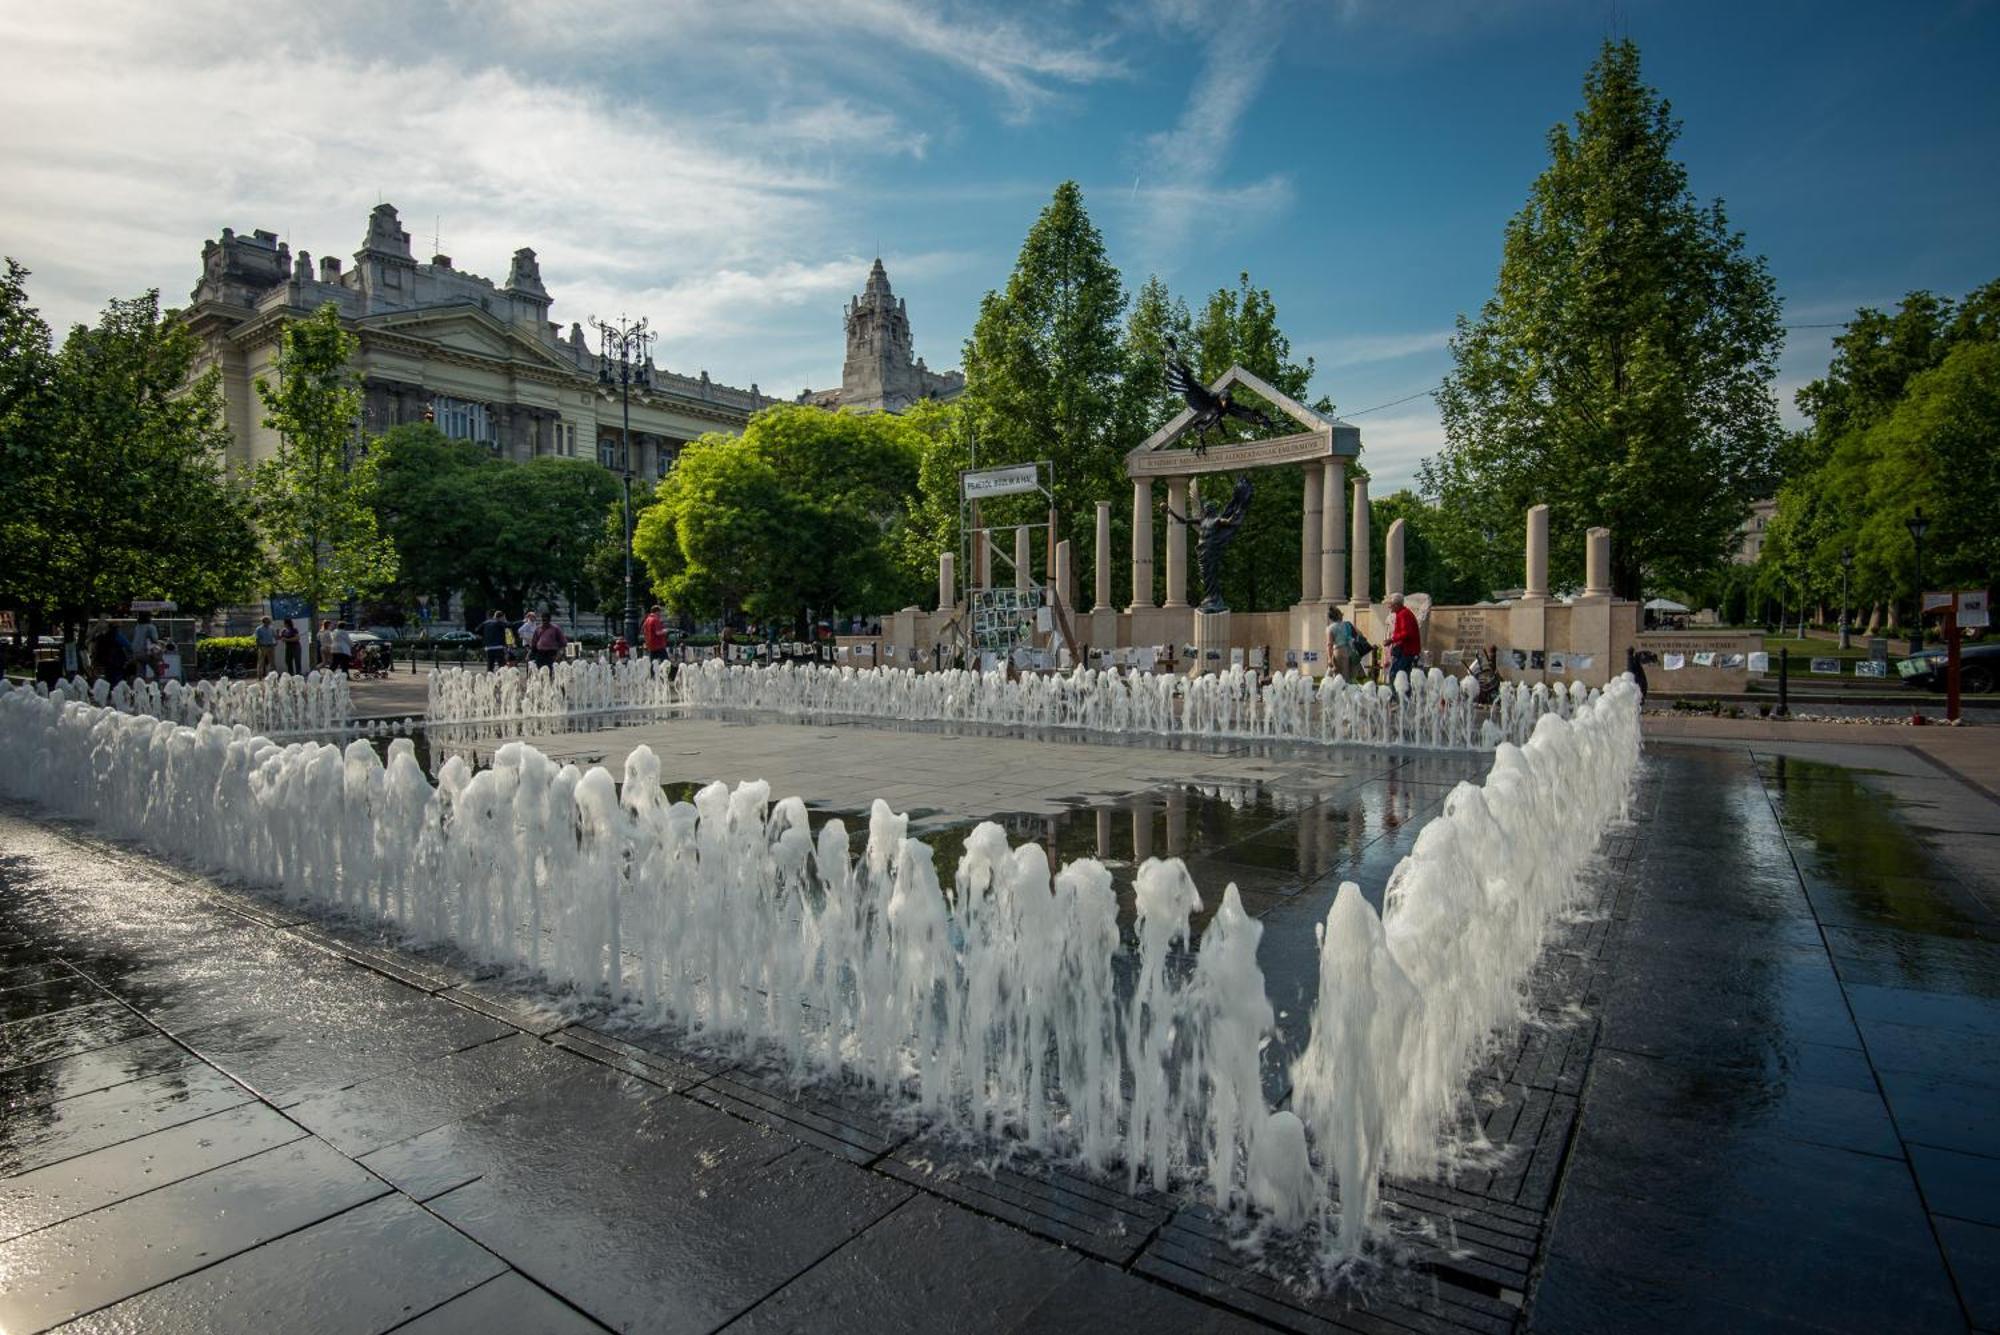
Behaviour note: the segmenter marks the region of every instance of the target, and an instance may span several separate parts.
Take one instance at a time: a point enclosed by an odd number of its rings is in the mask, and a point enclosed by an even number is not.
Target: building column
[[[1054,569],[1051,580],[1064,606],[1074,608],[1074,591],[1072,585],[1072,550],[1068,539],[1062,539],[1056,544]]]
[[[1399,518],[1392,522],[1385,536],[1385,596],[1404,593],[1405,559],[1405,519]]]
[[[1370,601],[1370,514],[1368,498],[1368,484],[1366,478],[1355,480],[1352,485],[1352,505],[1350,551],[1351,579],[1351,598],[1356,605],[1367,605]]]
[[[1111,543],[1110,501],[1099,501],[1096,505],[1094,550],[1094,600],[1093,613],[1111,611],[1111,573],[1109,552]]]
[[[1165,609],[1178,609],[1187,607],[1187,525],[1168,516]],[[1167,505],[1174,513],[1190,517],[1190,479],[1183,477],[1169,479]]]
[[[1611,530],[1605,527],[1593,527],[1587,531],[1586,572],[1586,585],[1584,591],[1586,597],[1610,597],[1613,591],[1610,583],[1611,545]]]
[[[1323,499],[1322,466],[1308,464],[1303,469],[1303,515],[1301,539],[1301,601],[1310,603],[1319,601],[1322,595],[1321,560]]]
[[[938,600],[937,607],[940,612],[948,612],[955,604],[955,554],[947,551],[941,553],[939,559],[938,586]]]
[[[1548,597],[1548,568],[1549,508],[1545,503],[1531,507],[1527,512],[1526,563],[1523,599],[1528,600],[1542,600]]]
[[[1130,611],[1154,608],[1153,588],[1152,481],[1147,478],[1134,479],[1132,530],[1132,591]]]
[[[1031,586],[1031,556],[1029,528],[1025,525],[1015,527],[1014,558],[1015,586],[1017,590],[1028,590]]]
[[[1343,604],[1348,599],[1346,550],[1346,465],[1342,459],[1328,459],[1322,470],[1321,591],[1325,601]]]

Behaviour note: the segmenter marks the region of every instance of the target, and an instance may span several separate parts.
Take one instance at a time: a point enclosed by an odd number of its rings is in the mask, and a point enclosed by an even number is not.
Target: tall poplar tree
[[[259,526],[280,591],[305,598],[311,616],[345,598],[365,596],[386,586],[396,577],[397,561],[393,543],[379,533],[376,518],[376,456],[360,432],[361,396],[348,367],[358,341],[341,327],[337,308],[329,302],[305,320],[288,322],[284,330],[277,384],[260,377],[255,384],[267,412],[264,425],[280,433],[278,452],[255,468],[252,484]]]
[[[1526,207],[1508,224],[1498,285],[1476,322],[1461,316],[1451,348],[1456,365],[1437,395],[1448,444],[1423,470],[1423,485],[1445,522],[1435,535],[1452,561],[1498,587],[1519,581],[1523,514],[1532,503],[1551,505],[1551,574],[1559,584],[1581,576],[1585,529],[1602,524],[1612,529],[1614,587],[1635,598],[1648,578],[1685,586],[1726,560],[1750,501],[1770,494],[1780,429],[1771,387],[1781,340],[1779,301],[1762,257],[1748,253],[1718,200],[1704,206],[1690,193],[1686,169],[1670,155],[1680,129],[1666,102],[1642,82],[1638,48],[1629,41],[1606,44],[1584,82],[1584,105],[1572,127],[1560,124],[1549,132],[1550,165],[1534,183]]]
[[[1080,187],[1066,180],[1029,230],[1005,288],[987,293],[965,352],[964,418],[980,467],[1048,458],[1053,464],[1061,536],[1084,540],[1093,530],[1096,501],[1124,492],[1123,451],[1131,446],[1120,435],[1126,361],[1120,332],[1126,301],[1119,273],[1105,253],[1102,236],[1085,211]],[[1008,498],[991,504],[984,518],[1017,522],[1035,518],[1028,498]]]

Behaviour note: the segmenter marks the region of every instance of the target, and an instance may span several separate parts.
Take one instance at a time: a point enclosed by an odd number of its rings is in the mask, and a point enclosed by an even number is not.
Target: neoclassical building
[[[518,461],[546,455],[594,458],[614,471],[624,469],[620,391],[599,383],[599,360],[577,324],[565,334],[547,318],[551,302],[532,248],[516,250],[504,285],[459,269],[444,254],[420,264],[393,205],[375,207],[351,268],[330,254],[314,260],[263,229],[244,237],[227,228],[203,248],[203,273],[183,317],[204,344],[204,362],[221,368],[232,467],[245,467],[276,452],[277,434],[265,428],[254,382],[261,376],[274,378],[282,325],[333,301],[360,343],[355,365],[364,393],[364,428],[371,433],[430,417],[450,436],[484,443],[498,456]],[[630,465],[637,478],[662,477],[684,443],[709,430],[740,431],[754,411],[770,402],[755,385],[743,390],[655,367],[647,389],[632,391]]]
[[[862,293],[853,297],[844,312],[846,347],[841,386],[837,389],[801,391],[797,401],[831,409],[848,408],[865,412],[899,412],[924,399],[951,399],[964,390],[965,380],[962,371],[933,372],[915,352],[905,300],[895,297],[879,256],[874,262]]]

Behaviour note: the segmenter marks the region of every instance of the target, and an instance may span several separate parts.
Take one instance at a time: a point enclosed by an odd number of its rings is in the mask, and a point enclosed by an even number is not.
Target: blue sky
[[[562,321],[622,311],[654,318],[665,364],[778,394],[838,382],[841,308],[879,249],[931,365],[955,366],[982,292],[1003,282],[1022,235],[1058,180],[1075,177],[1131,287],[1156,271],[1192,303],[1245,268],[1274,294],[1297,352],[1318,358],[1317,388],[1358,421],[1380,491],[1407,481],[1441,438],[1427,397],[1360,412],[1430,388],[1449,366],[1445,335],[1492,290],[1504,227],[1546,159],[1545,132],[1579,105],[1582,75],[1606,35],[1631,35],[1686,128],[1679,150],[1699,197],[1722,196],[1753,249],[1767,255],[1793,325],[1824,325],[1922,286],[1954,295],[2000,274],[2000,7],[1985,3],[1496,3],[1492,0],[964,5],[913,0],[765,0],[753,5],[365,1],[292,6],[128,3],[0,6],[0,32],[17,72],[0,90],[0,248],[36,270],[31,290],[57,325],[88,316],[106,298],[156,285],[178,302],[196,280],[200,243],[224,226],[272,228],[312,253],[351,254],[377,199],[392,200],[426,253],[435,231],[460,267],[499,277],[514,246],[535,246]],[[1781,400],[1824,368],[1832,328],[1792,330],[1778,381]]]

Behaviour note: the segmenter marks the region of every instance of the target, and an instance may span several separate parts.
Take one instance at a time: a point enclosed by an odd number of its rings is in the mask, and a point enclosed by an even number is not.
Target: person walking
[[[1352,623],[1346,619],[1340,607],[1331,605],[1328,610],[1327,649],[1328,671],[1336,673],[1345,679],[1352,680],[1356,665],[1354,661],[1355,629]]]
[[[317,658],[317,666],[323,669],[330,669],[332,664],[334,624],[332,618],[321,619],[315,637],[314,647]]]
[[[159,642],[159,632],[153,624],[151,611],[142,611],[137,614],[135,623],[129,638],[131,662],[140,677],[151,676]]]
[[[479,628],[485,651],[488,671],[494,671],[506,666],[508,639],[512,629],[500,609],[494,609]]]
[[[331,645],[331,663],[333,670],[345,674],[350,670],[353,654],[353,643],[351,629],[346,621],[340,621],[332,632]]]
[[[284,665],[282,670],[289,674],[297,674],[301,672],[301,638],[293,617],[286,617],[281,628],[277,632],[276,637],[283,650]]]
[[[667,656],[668,639],[661,606],[653,605],[642,624],[642,639],[648,658],[655,662],[663,661]]]
[[[516,628],[515,641],[518,653],[514,656],[525,662],[531,661],[534,636],[539,626],[538,615],[532,610],[525,610],[522,620]]]
[[[1389,681],[1392,686],[1397,675],[1406,672],[1414,673],[1420,668],[1421,636],[1415,615],[1405,604],[1404,596],[1400,593],[1393,593],[1386,599],[1393,616],[1387,644],[1391,655]]]
[[[545,607],[529,642],[535,667],[550,670],[567,645],[567,637],[555,620],[552,608]]]
[[[253,633],[256,652],[256,674],[259,681],[273,672],[277,640],[270,616],[264,615]]]
[[[90,637],[90,650],[92,663],[98,675],[114,685],[123,680],[130,660],[130,645],[124,634],[113,622],[106,619]]]

